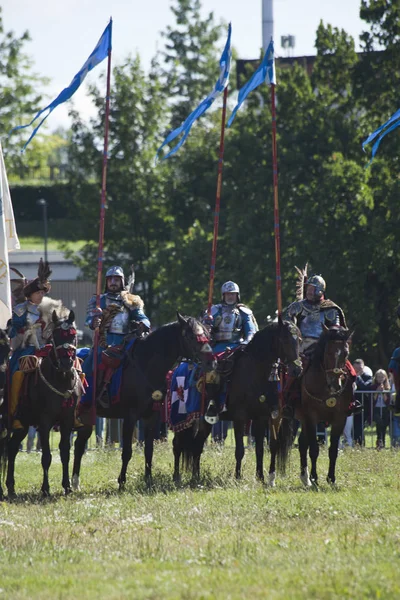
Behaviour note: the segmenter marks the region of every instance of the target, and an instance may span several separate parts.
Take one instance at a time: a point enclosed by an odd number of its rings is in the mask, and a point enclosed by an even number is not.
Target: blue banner
[[[108,56],[108,52],[111,51],[112,27],[112,19],[105,29],[96,46],[80,70],[75,76],[68,87],[64,88],[56,98],[47,106],[38,112],[31,122],[25,125],[16,127],[11,130],[10,134],[14,131],[26,128],[32,125],[44,112],[48,111],[47,115],[43,118],[39,124],[34,130],[22,150],[23,152],[27,146],[36,134],[40,127],[55,108],[59,105],[70,99],[80,86],[88,73]]]
[[[378,136],[379,136],[372,148],[372,154],[370,164],[374,158],[381,142],[384,137],[399,126],[400,126],[400,108],[391,116],[389,120],[376,129],[374,132],[369,135],[367,139],[363,142],[362,147],[365,151],[365,146],[371,142]]]
[[[238,96],[238,101],[231,115],[226,127],[230,127],[235,117],[237,112],[251,91],[257,88],[261,84],[265,82],[268,84],[276,84],[274,56],[274,45],[272,39],[260,65],[249,80],[240,90]]]
[[[213,90],[186,119],[181,126],[170,133],[158,150],[156,154],[156,163],[160,152],[165,146],[169,144],[179,136],[183,134],[181,138],[175,146],[161,159],[164,160],[174,155],[185,142],[190,132],[193,123],[207,111],[214,101],[225,88],[228,85],[229,79],[231,60],[231,24],[229,24],[227,41],[219,63],[220,65],[220,76]]]

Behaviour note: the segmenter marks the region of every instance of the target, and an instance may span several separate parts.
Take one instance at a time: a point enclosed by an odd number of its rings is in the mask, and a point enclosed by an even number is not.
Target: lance
[[[99,238],[97,268],[96,299],[96,307],[100,310],[100,297],[102,285],[103,254],[104,250],[104,235],[106,202],[106,191],[107,171],[108,151],[109,120],[110,108],[110,91],[111,69],[111,42],[108,50],[107,73],[106,97],[104,136],[101,185],[100,211],[99,226]],[[92,425],[96,424],[96,397],[98,357],[99,333],[99,328],[97,327],[94,333],[94,341],[93,346],[94,350],[93,359],[93,369],[92,402],[91,411],[92,417]],[[110,19],[111,27],[112,29],[112,19]],[[110,31],[110,41],[112,37]]]
[[[228,85],[224,88],[222,113],[218,167],[215,208],[214,215],[214,226],[211,259],[209,281],[208,299],[207,310],[208,316],[211,316],[211,311],[213,296],[216,263],[219,225],[220,205],[222,183],[224,148],[226,113],[228,90]],[[202,391],[201,414],[204,415],[205,399],[205,373]]]
[[[271,82],[271,102],[272,124],[272,148],[273,170],[273,183],[274,205],[274,227],[275,249],[276,281],[276,294],[278,315],[282,315],[281,272],[280,247],[280,231],[279,214],[278,191],[278,177],[277,154],[276,129],[276,107],[275,84]]]

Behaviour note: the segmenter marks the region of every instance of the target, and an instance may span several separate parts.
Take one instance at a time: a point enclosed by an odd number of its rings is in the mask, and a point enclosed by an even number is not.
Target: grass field
[[[52,498],[42,501],[39,495],[41,475],[40,454],[19,454],[16,472],[18,499],[12,503],[4,502],[0,504],[0,598],[25,599],[77,598],[82,599],[157,598],[186,599],[237,598],[400,598],[400,452],[387,450],[350,449],[341,453],[338,463],[338,484],[334,489],[326,483],[327,451],[322,449],[320,459],[320,488],[319,492],[303,490],[299,481],[298,452],[293,450],[287,477],[278,479],[275,490],[264,487],[254,479],[255,463],[254,450],[247,451],[243,480],[234,481],[234,448],[208,446],[203,461],[203,478],[198,486],[192,486],[187,475],[178,488],[172,484],[172,453],[169,445],[159,444],[154,451],[154,486],[148,490],[143,480],[143,454],[136,449],[130,467],[126,492],[118,493],[116,482],[121,454],[116,450],[90,450],[84,457],[81,491],[66,498],[61,495],[61,470],[58,452],[54,452],[51,470]]]

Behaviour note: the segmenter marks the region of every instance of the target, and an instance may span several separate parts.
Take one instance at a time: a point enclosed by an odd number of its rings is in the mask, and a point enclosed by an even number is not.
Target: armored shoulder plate
[[[19,317],[21,317],[27,310],[27,301],[24,302],[17,305],[13,308],[13,312]]]
[[[303,307],[303,305],[302,301],[296,301],[289,305],[287,309],[287,313],[289,317],[295,317],[302,313]]]
[[[221,308],[221,304],[216,304],[218,305],[212,305],[211,310],[211,314],[213,317],[217,315],[220,312]]]
[[[239,306],[238,304],[239,311],[243,312],[244,314],[251,315],[253,314],[251,309],[248,307],[244,305],[240,304]]]

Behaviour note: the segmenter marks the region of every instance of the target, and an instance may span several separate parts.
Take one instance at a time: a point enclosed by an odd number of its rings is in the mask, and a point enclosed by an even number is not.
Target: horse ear
[[[180,313],[181,312],[177,311],[177,316],[178,322],[179,322],[181,326],[187,326],[188,322]]]
[[[52,318],[53,323],[57,324],[58,322],[58,317],[55,309],[54,311],[53,309]]]
[[[278,317],[278,322],[280,327],[282,327],[284,324],[283,319],[281,314],[279,314]]]
[[[353,329],[347,339],[348,342],[351,342],[352,340],[352,338],[355,332]]]
[[[73,323],[75,319],[75,315],[73,310],[71,310],[69,314],[67,322],[70,324],[72,324]]]

